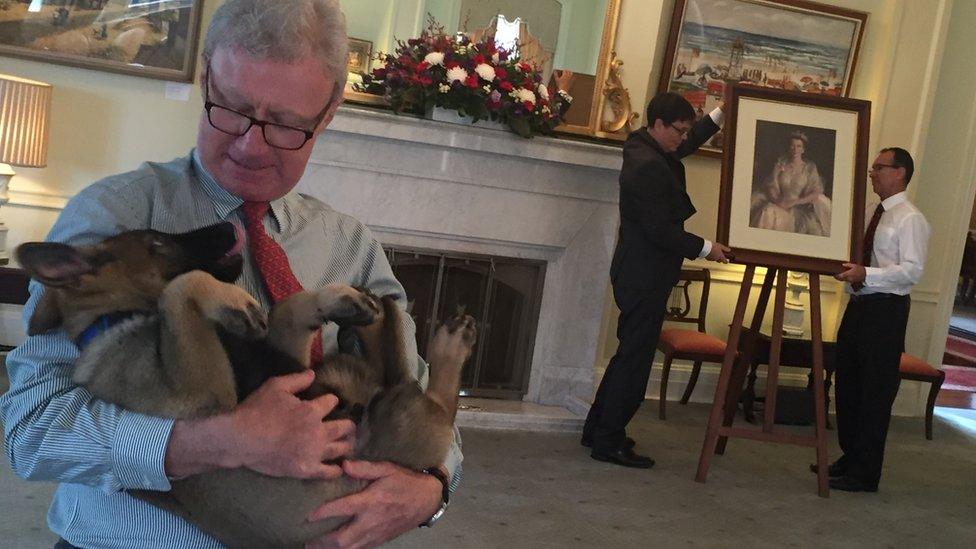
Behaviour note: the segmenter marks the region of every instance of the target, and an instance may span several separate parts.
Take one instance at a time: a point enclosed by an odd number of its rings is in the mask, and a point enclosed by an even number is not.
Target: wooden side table
[[[745,420],[750,423],[755,423],[754,404],[756,400],[755,385],[758,367],[763,364],[769,364],[770,356],[770,336],[763,333],[754,331],[749,327],[743,327],[742,338],[739,345],[740,359],[750,366],[746,384],[741,399]],[[811,340],[783,336],[779,361],[781,366],[812,368],[813,361]],[[835,364],[835,351],[836,343],[832,341],[823,341],[825,409],[829,411],[830,399],[829,395]],[[814,380],[812,370],[808,377],[808,389],[812,389]],[[829,414],[826,420],[826,427],[831,429]]]

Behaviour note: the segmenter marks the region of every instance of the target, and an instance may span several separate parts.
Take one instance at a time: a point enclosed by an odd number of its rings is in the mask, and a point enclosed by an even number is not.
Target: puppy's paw
[[[268,327],[267,316],[255,299],[242,289],[231,284],[218,283],[206,297],[199,302],[205,316],[210,320],[232,334],[247,338],[256,338],[263,337],[267,332]]]
[[[460,312],[439,327],[431,344],[428,354],[428,361],[432,366],[461,368],[471,355],[477,339],[476,322],[472,316]]]
[[[382,316],[382,308],[378,298],[367,290],[360,290],[344,284],[330,284],[316,292],[317,310],[321,322],[331,321],[343,325],[361,326],[370,324]]]
[[[245,304],[242,308],[234,306],[221,306],[215,312],[214,321],[228,332],[246,339],[258,339],[264,337],[268,329],[266,316],[257,303],[252,301]]]

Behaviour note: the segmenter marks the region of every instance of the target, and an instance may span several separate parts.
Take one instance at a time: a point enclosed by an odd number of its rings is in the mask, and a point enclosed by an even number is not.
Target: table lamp
[[[0,208],[8,202],[7,189],[14,172],[11,166],[30,167],[44,167],[46,163],[52,85],[8,75],[0,74]],[[0,265],[5,264],[10,260],[6,249],[7,228],[0,220]]]

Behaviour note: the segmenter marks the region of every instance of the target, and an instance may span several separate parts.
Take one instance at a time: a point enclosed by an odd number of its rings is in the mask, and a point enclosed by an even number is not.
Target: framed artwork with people
[[[732,246],[735,262],[830,274],[839,273],[841,264],[860,256],[867,170],[870,105],[867,101],[735,84],[732,90],[725,128],[727,137],[723,166],[717,240]]]
[[[703,113],[708,113],[721,102],[726,84],[738,82],[784,90],[845,97],[849,94],[868,13],[804,0],[675,0],[659,90],[679,93]],[[719,156],[722,152],[725,131],[718,133],[698,150],[702,154]]]

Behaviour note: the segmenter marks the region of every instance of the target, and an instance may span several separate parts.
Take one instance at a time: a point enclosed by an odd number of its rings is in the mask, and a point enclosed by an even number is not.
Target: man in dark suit
[[[643,402],[650,370],[665,315],[667,297],[679,277],[683,259],[705,258],[726,263],[727,247],[685,231],[684,222],[696,211],[686,191],[684,167],[680,159],[694,151],[719,130],[722,119],[721,107],[695,122],[695,111],[691,104],[678,94],[667,92],[655,96],[647,106],[646,126],[630,134],[624,147],[624,160],[620,178],[620,229],[610,272],[615,301],[620,310],[617,333],[619,346],[604,375],[585,423],[581,443],[592,448],[591,458],[630,467],[649,468],[655,463],[652,459],[635,453],[633,440],[626,436],[625,427]]]

